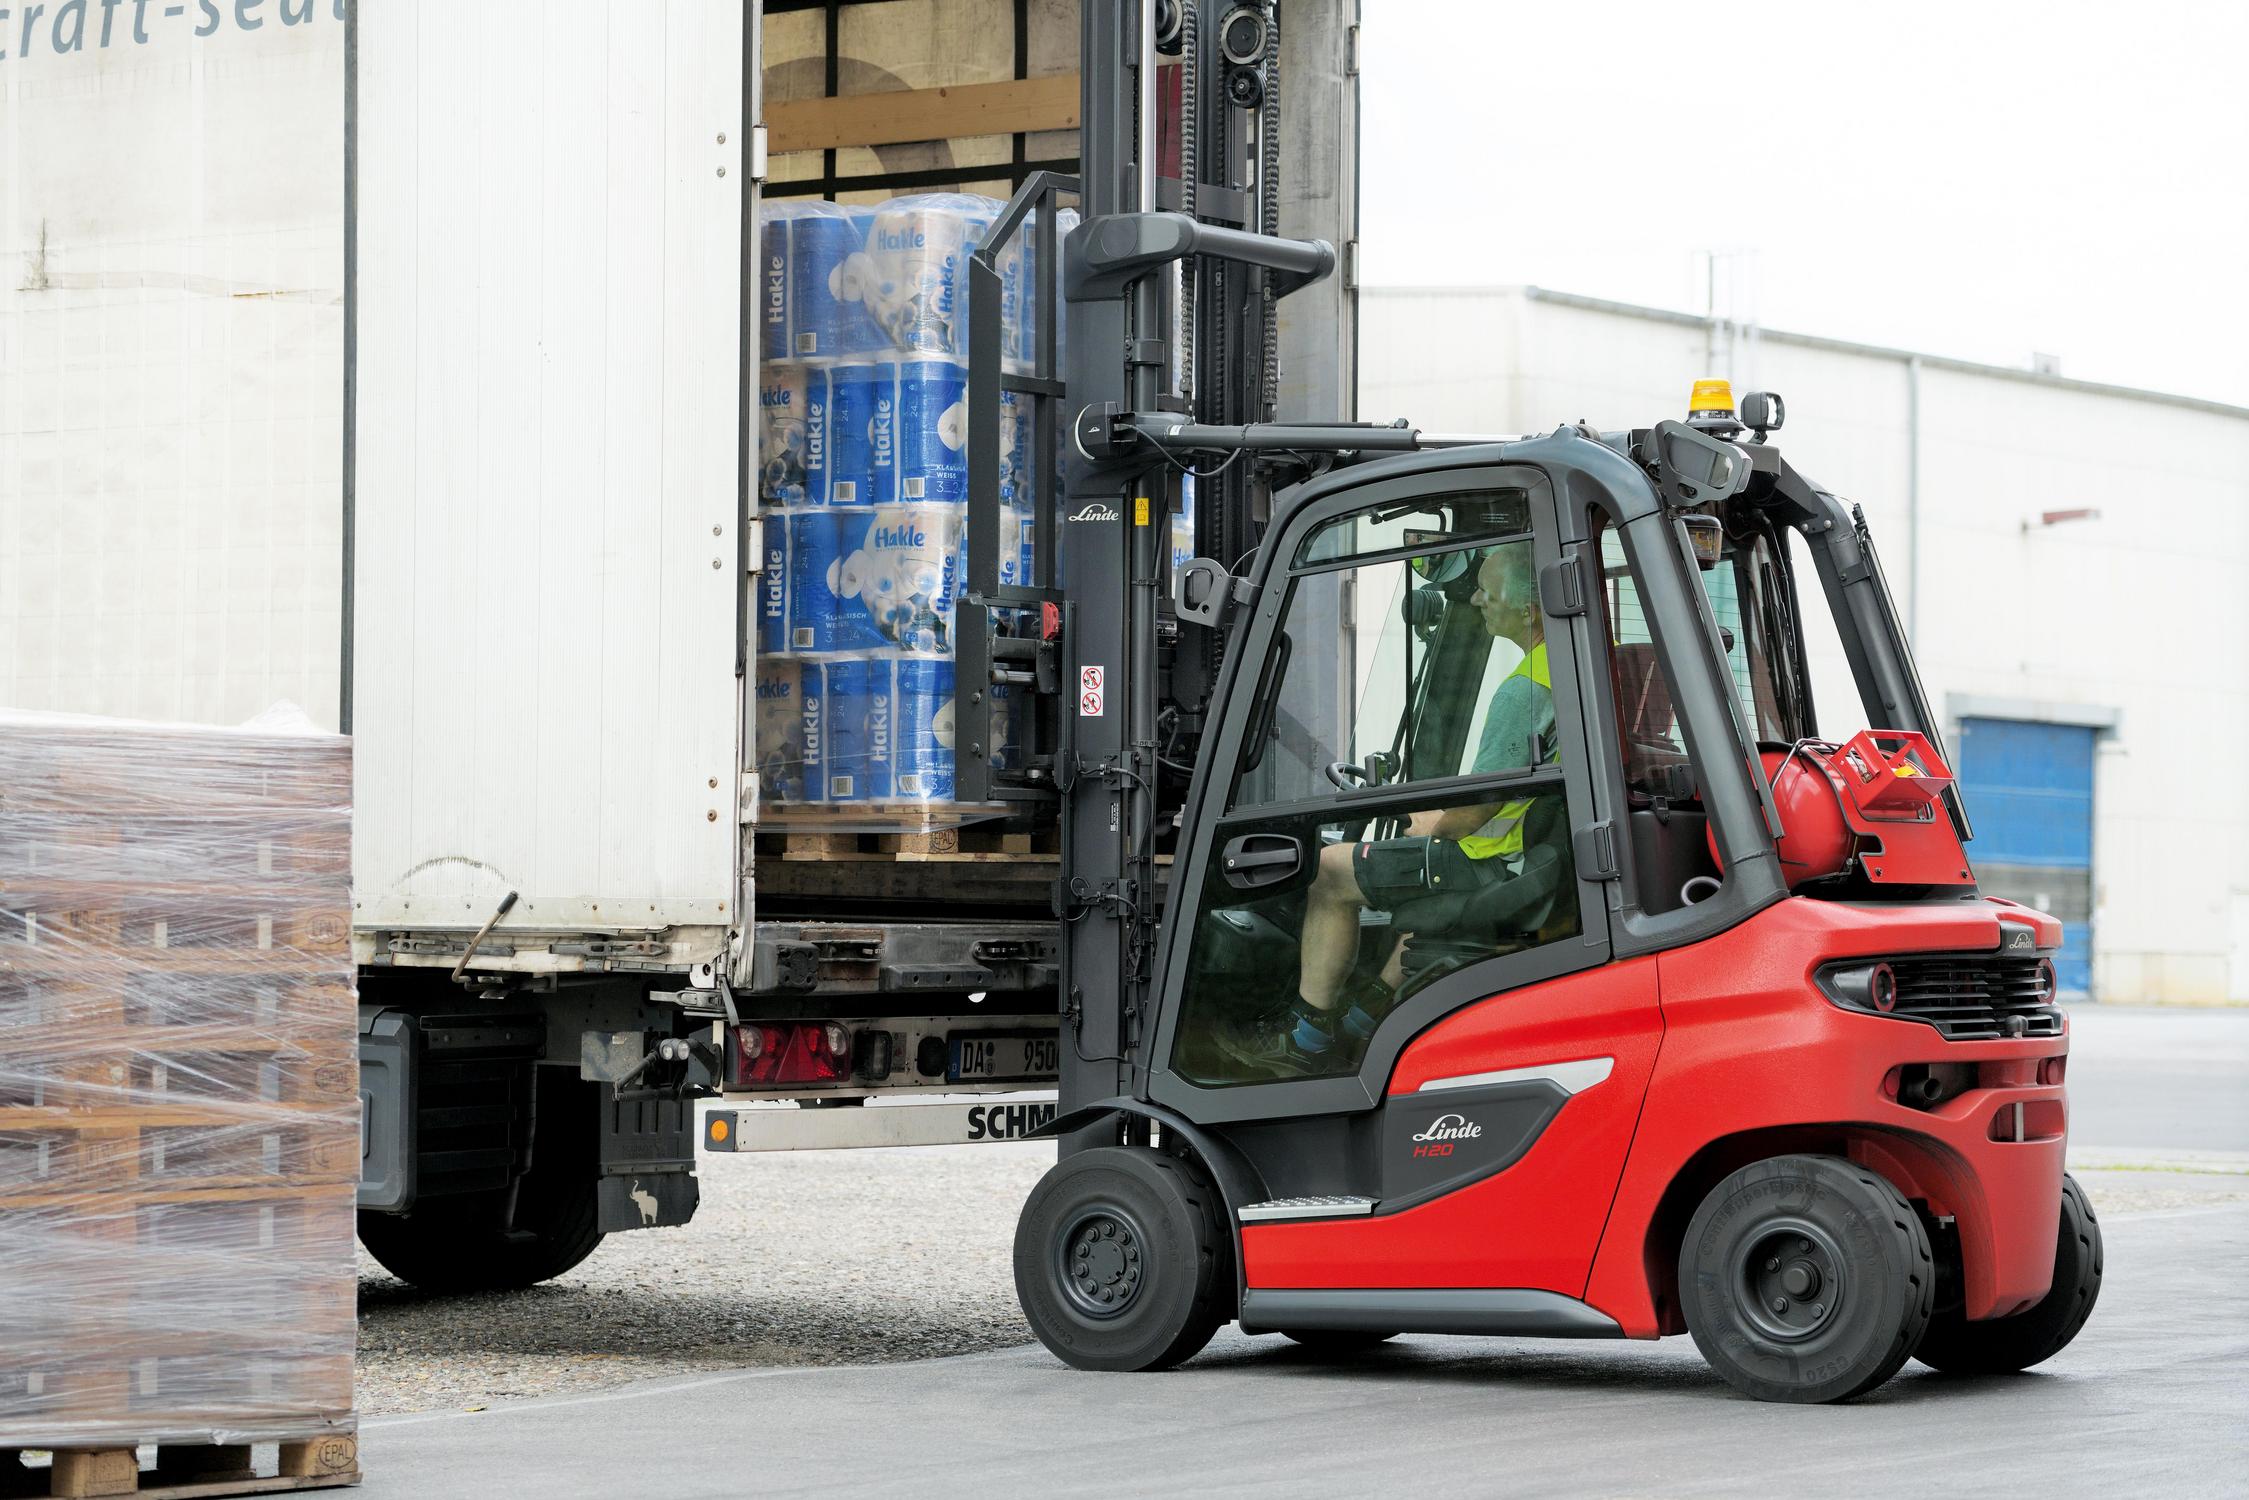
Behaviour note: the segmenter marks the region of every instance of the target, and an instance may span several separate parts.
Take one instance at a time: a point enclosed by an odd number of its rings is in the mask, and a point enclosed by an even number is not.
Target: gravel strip
[[[358,1400],[362,1415],[481,1407],[495,1401],[591,1390],[651,1377],[752,1366],[885,1362],[962,1353],[1026,1342],[1031,1337],[1016,1304],[1009,1256],[1021,1202],[1055,1158],[1052,1145],[1013,1144],[701,1157],[702,1205],[688,1227],[611,1235],[585,1264],[553,1281],[520,1293],[429,1298],[398,1282],[360,1251]]]

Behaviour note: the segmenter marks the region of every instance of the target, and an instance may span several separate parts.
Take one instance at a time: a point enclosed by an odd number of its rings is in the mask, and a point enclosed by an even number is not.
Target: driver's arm
[[[1408,827],[1408,835],[1455,840],[1470,836],[1497,814],[1503,803],[1427,810],[1410,816]]]

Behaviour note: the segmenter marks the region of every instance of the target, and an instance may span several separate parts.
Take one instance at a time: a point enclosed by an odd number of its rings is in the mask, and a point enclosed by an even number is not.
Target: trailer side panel
[[[505,928],[722,928],[736,920],[740,767],[735,632],[738,587],[739,300],[744,148],[743,8],[688,3],[612,8],[577,26],[526,0],[472,7],[394,0],[359,17],[357,110],[355,703],[358,746],[355,919],[360,928],[477,927],[508,889],[523,895]]]

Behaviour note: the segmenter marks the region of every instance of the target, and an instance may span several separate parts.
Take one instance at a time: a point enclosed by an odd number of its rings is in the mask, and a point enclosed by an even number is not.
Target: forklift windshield
[[[1747,506],[1736,502],[1718,509],[1700,574],[1744,731],[1758,745],[1787,745],[1814,733],[1810,694],[1785,558],[1785,540]],[[1688,800],[1693,796],[1689,757],[1618,533],[1605,525],[1599,534],[1604,603],[1611,639],[1610,669],[1627,785],[1636,799]]]

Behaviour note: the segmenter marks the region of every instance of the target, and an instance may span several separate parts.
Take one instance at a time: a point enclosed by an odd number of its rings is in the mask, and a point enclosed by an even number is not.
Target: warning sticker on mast
[[[1089,665],[1080,667],[1078,710],[1081,717],[1099,717],[1104,715],[1105,683],[1105,667],[1098,665]]]

